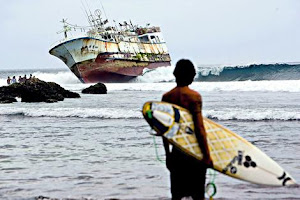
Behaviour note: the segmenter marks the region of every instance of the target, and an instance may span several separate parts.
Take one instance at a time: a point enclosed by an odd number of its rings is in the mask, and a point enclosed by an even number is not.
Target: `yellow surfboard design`
[[[204,117],[204,124],[207,134],[207,140],[210,152],[210,154],[214,164],[214,169],[229,176],[239,179],[258,184],[280,186],[291,185],[296,184],[296,181],[273,160],[259,149],[240,136],[218,124]],[[193,131],[194,127],[192,116],[188,110],[173,104],[162,102],[155,102],[151,101],[145,103],[143,107],[143,113],[144,117],[151,127],[156,131],[158,135],[165,137],[172,145],[176,146],[186,153],[202,161],[203,156],[200,149]]]

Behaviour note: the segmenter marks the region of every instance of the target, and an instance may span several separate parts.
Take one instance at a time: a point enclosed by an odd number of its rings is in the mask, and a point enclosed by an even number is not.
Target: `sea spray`
[[[170,66],[168,67],[162,67],[154,69],[155,70],[144,69],[143,74],[143,75],[136,78],[131,81],[132,82],[152,83],[165,82],[174,82],[175,80],[174,75],[173,77],[174,66]]]
[[[27,75],[28,78],[30,74],[31,74],[37,78],[44,81],[49,82],[54,82],[60,84],[60,85],[65,84],[77,84],[81,82],[77,79],[77,78],[70,70],[66,69],[23,69],[25,70],[19,69],[21,70],[6,70],[0,71],[0,86],[2,86],[7,85],[6,80],[9,75],[10,77],[15,76],[17,81],[19,76],[24,77],[22,76]]]
[[[80,82],[74,74],[70,71],[60,71],[56,73],[47,73],[39,71],[33,73],[33,76],[35,76],[40,79],[49,82],[55,82],[59,84],[76,84],[80,83]]]

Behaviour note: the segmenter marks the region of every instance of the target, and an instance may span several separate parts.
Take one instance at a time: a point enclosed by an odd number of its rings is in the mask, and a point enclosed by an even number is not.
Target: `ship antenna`
[[[62,21],[61,21],[63,24],[63,30],[62,30],[56,33],[59,34],[61,33],[64,32],[65,40],[67,37],[67,32],[71,31],[71,28],[68,26],[67,19],[62,19]]]
[[[85,6],[82,0],[81,1],[83,7],[84,13],[85,13],[87,18],[90,25],[91,26],[93,26],[92,21],[90,19],[89,15]]]
[[[91,16],[93,16],[93,15],[88,4],[86,0],[85,0],[86,4]]]
[[[97,20],[95,20],[93,15],[88,4],[86,0],[85,0],[87,8],[88,8],[90,15],[89,13],[88,20],[91,21],[92,25],[93,27],[94,25],[94,29],[97,25],[95,21]]]
[[[101,1],[99,0],[100,3],[103,10],[104,14],[107,20],[108,18],[105,11],[105,10]]]

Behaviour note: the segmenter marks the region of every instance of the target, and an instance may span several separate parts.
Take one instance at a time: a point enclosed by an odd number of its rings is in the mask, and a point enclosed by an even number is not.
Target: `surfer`
[[[213,166],[207,143],[206,134],[203,122],[202,111],[202,102],[201,95],[188,87],[193,81],[196,74],[194,66],[190,60],[182,59],[177,62],[177,64],[173,73],[176,79],[177,86],[173,89],[163,95],[162,101],[176,104],[189,110],[192,114],[195,127],[195,134],[204,157],[201,162],[194,158],[184,153],[174,146],[171,151],[167,139],[163,138],[163,141],[166,154],[166,165],[170,172],[171,188],[172,200],[179,200],[184,197],[191,197],[195,200],[204,199],[206,172],[207,168]]]

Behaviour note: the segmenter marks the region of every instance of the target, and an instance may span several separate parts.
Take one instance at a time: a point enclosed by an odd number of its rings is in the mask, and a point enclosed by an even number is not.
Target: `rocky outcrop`
[[[64,100],[64,98],[80,98],[80,94],[76,93],[66,90],[59,85],[53,82],[48,82],[42,81],[36,78],[28,80],[27,80],[23,83],[15,83],[11,85],[2,87],[0,87],[0,103],[2,102],[1,99],[4,99],[4,102],[6,97],[11,97],[15,100],[15,97],[20,97],[22,102],[55,102]]]
[[[107,94],[107,90],[106,86],[102,83],[98,83],[94,85],[82,90],[82,93],[89,94]]]
[[[0,95],[0,103],[10,103],[17,102],[16,98],[12,96],[8,95],[1,95],[1,92]]]

